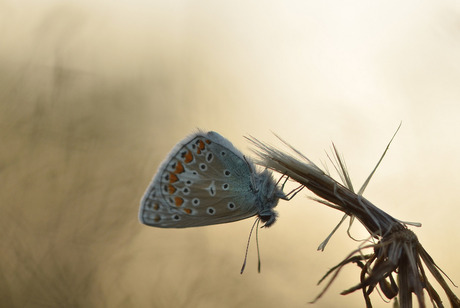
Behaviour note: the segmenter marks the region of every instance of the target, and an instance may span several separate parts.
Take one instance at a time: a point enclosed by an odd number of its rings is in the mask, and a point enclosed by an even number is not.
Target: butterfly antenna
[[[261,218],[257,218],[255,222],[253,224],[251,228],[251,230],[248,239],[245,255],[243,264],[241,269],[240,274],[243,274],[246,264],[248,252],[250,241],[252,234],[253,230],[257,223],[257,226]],[[260,267],[260,258],[259,260],[259,269]],[[258,247],[257,248],[258,250]]]
[[[260,273],[261,269],[261,263],[260,254],[258,238],[258,229],[260,228],[258,228],[260,220],[261,219],[257,219],[256,234],[256,243],[258,259],[258,273]]]

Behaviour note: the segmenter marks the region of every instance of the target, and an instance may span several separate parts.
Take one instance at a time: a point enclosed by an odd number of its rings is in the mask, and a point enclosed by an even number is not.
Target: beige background
[[[279,219],[273,228],[261,231],[262,274],[258,274],[255,247],[251,245],[246,272],[240,276],[239,272],[252,219],[226,225],[179,230],[164,230],[145,227],[137,222],[138,203],[157,166],[177,142],[197,128],[219,131],[245,153],[251,154],[243,135],[251,135],[276,144],[272,131],[284,137],[317,163],[325,160],[333,140],[345,156],[356,189],[366,179],[400,121],[403,126],[364,196],[399,219],[423,222],[423,227],[415,230],[425,248],[456,283],[460,285],[459,243],[460,125],[460,6],[457,1],[128,1],[10,1],[0,1],[0,179],[0,251],[0,301],[11,307],[304,307],[322,290],[315,284],[327,270],[359,245],[347,237],[343,226],[322,254],[315,249],[339,220],[341,214],[306,198],[312,194],[304,191],[290,202],[279,202]],[[338,293],[358,282],[360,270],[352,266],[344,270],[326,295],[312,307],[349,307],[364,306],[360,291],[345,297]],[[374,294],[374,307],[391,307]],[[358,239],[367,236],[356,224],[352,232]]]

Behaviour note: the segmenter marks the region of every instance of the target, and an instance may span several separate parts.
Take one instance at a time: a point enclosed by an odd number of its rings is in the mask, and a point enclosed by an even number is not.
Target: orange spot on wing
[[[208,139],[207,139],[204,141],[208,144],[210,144],[212,142]]]
[[[186,163],[190,163],[193,160],[193,156],[191,151],[189,151],[185,154],[184,158],[184,162]]]
[[[201,152],[200,148],[197,148],[197,154],[201,154]]]
[[[168,188],[169,194],[173,194],[176,190],[176,189],[173,185],[169,185]]]
[[[184,200],[183,199],[179,197],[175,197],[175,204],[178,208],[179,207],[184,203]]]
[[[153,203],[153,209],[155,210],[159,210],[159,206],[156,202],[154,205]]]
[[[184,168],[181,162],[177,162],[177,164],[174,172],[179,174],[180,173],[184,172]]]
[[[201,150],[204,150],[205,146],[204,142],[201,140],[199,140],[197,146],[198,144],[198,148]]]
[[[170,173],[170,177],[169,182],[172,183],[177,182],[179,180],[176,174],[172,173]]]
[[[185,212],[188,214],[191,214],[192,212],[192,210],[187,208],[185,208],[184,211]]]

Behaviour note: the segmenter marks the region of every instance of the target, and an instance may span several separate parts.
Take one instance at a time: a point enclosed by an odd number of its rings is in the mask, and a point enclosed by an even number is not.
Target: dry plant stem
[[[412,293],[414,293],[421,308],[426,307],[424,290],[426,291],[434,307],[444,307],[439,295],[427,279],[423,265],[424,264],[446,293],[452,307],[460,307],[460,301],[452,291],[443,277],[442,272],[419,242],[416,236],[407,226],[378,208],[360,194],[356,194],[329,176],[306,157],[292,147],[287,145],[304,160],[303,161],[252,138],[250,141],[259,148],[256,152],[260,158],[260,164],[287,176],[303,185],[322,199],[315,199],[316,201],[355,217],[364,225],[376,242],[361,247],[355,250],[340,263],[329,271],[320,281],[332,274],[332,277],[323,290],[314,301],[318,300],[326,291],[338,275],[343,266],[354,262],[361,268],[360,283],[342,292],[343,296],[361,288],[367,307],[372,307],[370,295],[378,285],[387,299],[392,299],[399,295],[400,307],[407,308],[412,307]],[[365,255],[361,252],[366,249],[373,249],[373,253]],[[393,275],[397,276],[396,281]]]
[[[288,176],[306,187],[318,196],[337,206],[333,208],[339,209],[349,215],[355,216],[368,230],[375,237],[384,235],[388,233],[392,230],[401,230],[406,227],[395,219],[375,206],[368,200],[360,195],[356,194],[326,174],[310,161],[306,164],[274,148],[269,147],[255,139],[250,140],[260,149],[257,153],[263,160],[261,163],[267,167],[277,171]]]

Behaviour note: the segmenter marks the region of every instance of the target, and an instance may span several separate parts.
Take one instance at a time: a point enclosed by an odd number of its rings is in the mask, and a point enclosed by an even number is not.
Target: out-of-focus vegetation
[[[334,4],[335,10],[316,2],[281,4],[264,1],[254,6],[238,2],[138,1],[132,4],[109,1],[0,1],[0,252],[0,307],[280,307],[302,307],[320,291],[315,282],[355,246],[340,229],[323,254],[314,250],[340,218],[299,194],[294,200],[279,205],[280,218],[275,226],[260,233],[262,256],[262,274],[257,276],[252,245],[245,274],[240,277],[239,270],[251,222],[184,230],[160,230],[140,225],[137,220],[138,202],[159,163],[174,144],[197,127],[219,131],[245,152],[243,134],[250,134],[263,139],[274,130],[315,160],[323,157],[331,139],[336,141],[346,156],[352,178],[366,178],[395,126],[402,120],[403,128],[367,191],[369,199],[395,217],[425,223],[417,235],[439,264],[455,280],[458,252],[454,249],[444,254],[446,233],[456,248],[457,195],[453,192],[458,185],[458,111],[460,70],[456,61],[459,54],[457,12],[454,4],[447,1],[433,9],[429,4],[375,4],[365,1],[357,7]],[[342,307],[363,304],[360,293],[343,298],[338,293],[358,280],[358,270],[343,271],[341,279],[314,307],[331,307],[339,301]]]

